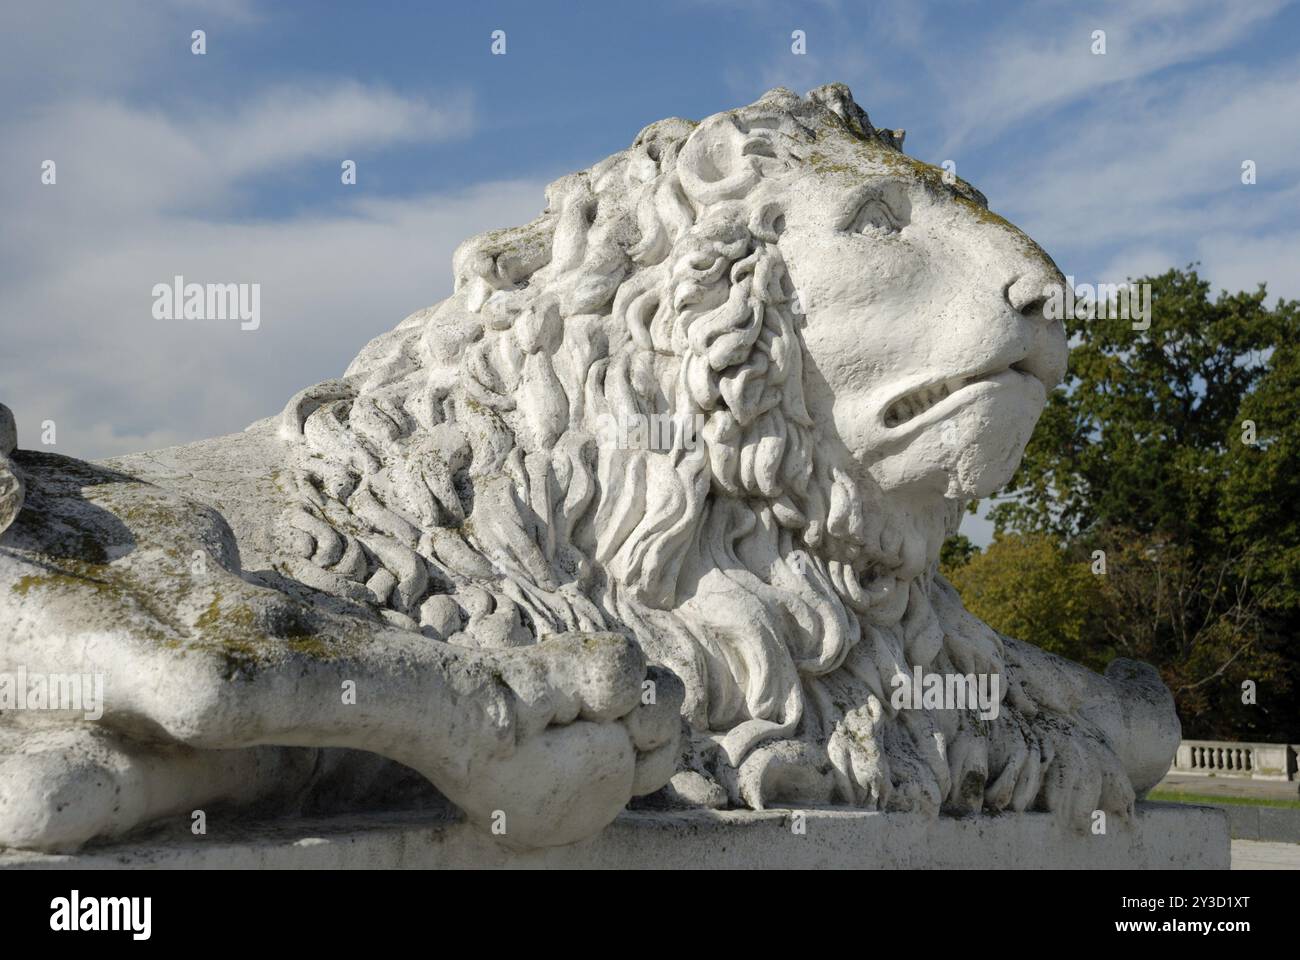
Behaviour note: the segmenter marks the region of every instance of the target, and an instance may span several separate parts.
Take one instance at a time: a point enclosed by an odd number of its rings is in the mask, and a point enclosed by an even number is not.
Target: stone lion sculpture
[[[232,436],[96,464],[19,449],[10,419],[0,455],[0,671],[103,677],[102,717],[12,702],[0,717],[0,845],[60,850],[202,807],[363,803],[414,770],[479,825],[503,824],[506,841],[525,846],[567,843],[601,830],[634,796],[664,806],[842,805],[928,815],[1048,809],[1079,825],[1097,808],[1124,816],[1167,769],[1180,733],[1170,696],[1150,667],[1119,660],[1102,676],[1000,635],[969,614],[936,569],[939,550],[969,502],[1007,482],[1067,358],[1061,323],[1044,318],[1043,298],[1062,278],[1051,260],[968,185],[903,155],[901,133],[876,129],[842,84],[798,96],[784,89],[699,123],[669,118],[646,127],[629,148],[549,186],[545,213],[529,224],[471,238],[454,254],[455,294],[367,344],[342,377],[301,390],[280,415]],[[924,675],[994,677],[994,710],[897,700]]]

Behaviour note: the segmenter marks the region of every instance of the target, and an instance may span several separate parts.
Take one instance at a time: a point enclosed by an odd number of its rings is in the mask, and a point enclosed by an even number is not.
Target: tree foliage
[[[941,570],[959,591],[968,610],[1001,632],[1100,670],[1109,662],[1108,650],[1096,647],[1091,641],[1102,632],[1098,621],[1101,602],[1098,578],[1091,573],[1088,563],[1071,559],[1052,538],[1039,534],[998,537],[984,552],[975,552],[963,563],[941,563]]]
[[[1001,539],[953,574],[969,606],[988,608],[993,626],[1045,646],[1077,643],[1088,651],[1070,656],[1091,663],[1114,652],[1147,660],[1158,666],[1178,699],[1186,735],[1248,739],[1300,738],[1300,710],[1291,691],[1300,689],[1300,667],[1295,648],[1300,622],[1300,312],[1294,300],[1268,305],[1265,291],[1211,294],[1209,284],[1191,267],[1137,281],[1151,284],[1150,329],[1140,330],[1121,317],[1067,320],[1072,348],[1068,380],[1052,395],[1004,501],[989,511]],[[1079,593],[1090,614],[1062,602],[1060,629],[1021,624],[1030,601],[1013,601],[1012,585],[1030,582],[1063,602],[1062,590],[1030,575],[1023,564],[1031,555],[1081,592],[1076,567],[1101,550],[1106,572],[1095,577],[1097,590]],[[1243,703],[1242,684],[1255,683],[1259,702]]]

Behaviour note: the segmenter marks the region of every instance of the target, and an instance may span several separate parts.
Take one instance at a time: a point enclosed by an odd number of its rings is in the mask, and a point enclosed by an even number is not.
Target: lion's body
[[[814,421],[804,397],[803,312],[778,244],[783,194],[803,187],[804,168],[833,166],[837,152],[867,151],[871,165],[943,192],[935,171],[903,157],[893,134],[877,132],[844,91],[832,86],[802,100],[779,91],[754,105],[697,125],[668,119],[645,129],[630,149],[550,186],[546,213],[523,228],[490,232],[463,244],[455,256],[456,294],[368,345],[341,380],[285,411],[303,501],[284,526],[288,572],[312,586],[386,606],[394,619],[458,645],[513,646],[566,630],[620,630],[685,680],[697,769],[725,783],[733,801],[756,805],[794,798],[930,810],[984,806],[990,749],[1020,760],[989,806],[1024,806],[1037,800],[1069,717],[1036,735],[1018,678],[1006,676],[1001,638],[965,613],[928,558],[923,571],[900,572],[909,531],[885,492],[818,453],[833,443],[833,425]],[[960,710],[895,711],[889,706],[895,681],[915,670],[998,674],[1012,695],[991,726]],[[657,417],[700,425],[662,448],[608,424],[653,423]],[[949,498],[939,505],[943,530],[953,530],[963,503]],[[950,191],[953,207],[981,205],[984,199],[963,185]]]
[[[122,474],[168,487],[226,514],[239,550],[220,560],[224,572],[284,598],[268,621],[249,620],[253,647],[290,650],[271,679],[238,677],[256,716],[175,737],[202,747],[273,743],[367,748],[413,765],[480,820],[511,795],[531,818],[546,777],[563,776],[577,799],[533,818],[529,842],[558,842],[600,827],[628,800],[670,783],[659,799],[677,803],[834,803],[930,813],[1051,807],[1078,821],[1097,806],[1125,814],[1167,763],[1178,733],[1168,692],[1142,670],[1102,677],[1003,638],[969,614],[936,571],[939,543],[955,529],[967,498],[986,496],[1006,481],[1064,364],[1064,335],[1036,307],[1059,272],[1031,240],[990,213],[975,190],[901,154],[901,134],[876,130],[842,85],[798,97],[784,90],[698,124],[671,118],[645,128],[630,148],[550,186],[546,211],[533,223],[467,240],[454,255],[455,294],[367,344],[342,377],[300,391],[279,417],[227,438],[111,461]],[[397,692],[396,703],[355,729],[292,699],[329,686],[339,656],[325,623],[363,637],[344,653]],[[988,681],[995,699],[979,706],[904,700],[923,674]],[[434,689],[452,688],[450,730],[426,734],[427,712],[401,703],[408,670],[436,672]],[[670,729],[679,702],[691,736],[680,756],[655,709],[628,696],[648,660],[663,680]],[[29,516],[13,577],[44,562],[42,517]],[[211,627],[200,615],[178,620],[178,650]],[[193,680],[220,707],[226,677]],[[285,640],[286,616],[312,635]],[[573,676],[596,693],[572,694]]]

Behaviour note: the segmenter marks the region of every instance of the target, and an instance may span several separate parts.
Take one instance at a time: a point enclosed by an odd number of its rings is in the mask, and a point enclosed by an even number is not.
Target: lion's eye
[[[898,233],[904,224],[901,219],[881,198],[873,197],[866,200],[857,211],[851,222],[846,228],[849,232],[869,234],[888,233]]]
[[[911,222],[912,204],[907,185],[899,182],[886,181],[874,184],[858,193],[855,201],[849,204],[847,214],[841,222],[843,230],[851,233],[875,236],[883,236],[897,234]]]

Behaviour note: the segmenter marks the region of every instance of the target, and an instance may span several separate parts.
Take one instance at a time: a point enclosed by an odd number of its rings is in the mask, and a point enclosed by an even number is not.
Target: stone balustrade
[[[1170,773],[1287,781],[1296,778],[1298,746],[1293,744],[1183,740],[1176,753]]]

